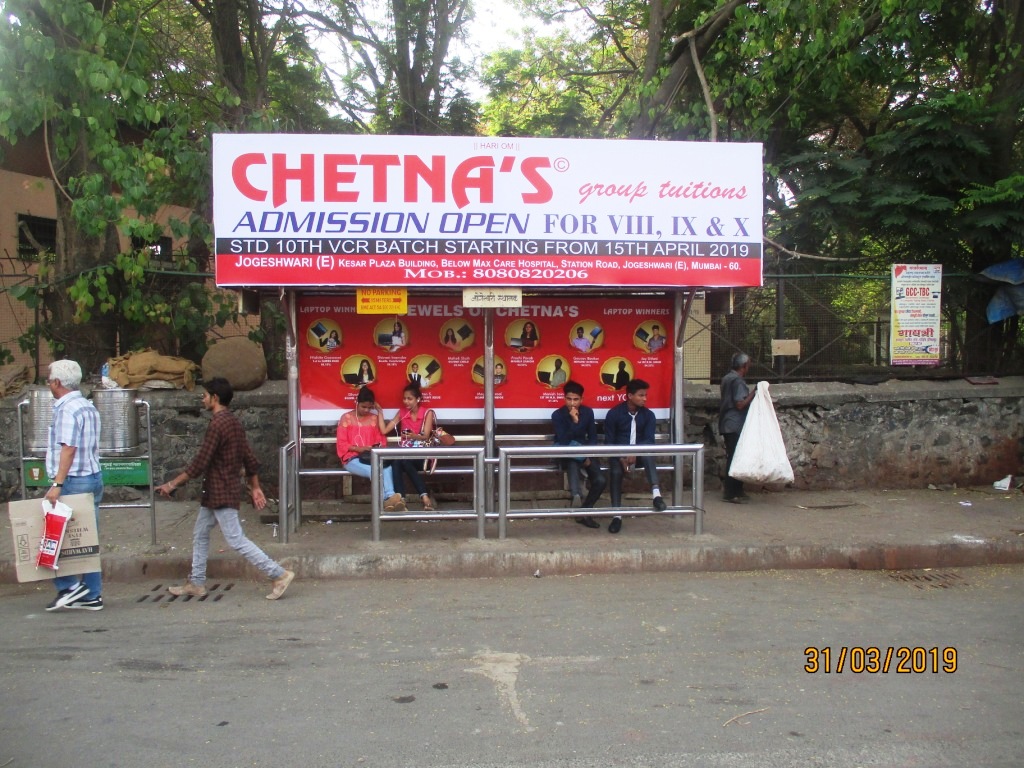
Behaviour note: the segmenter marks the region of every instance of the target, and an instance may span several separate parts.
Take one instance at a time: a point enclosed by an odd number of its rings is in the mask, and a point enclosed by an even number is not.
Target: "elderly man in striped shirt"
[[[49,365],[48,385],[55,401],[46,457],[46,470],[53,483],[44,497],[52,505],[63,495],[92,493],[98,526],[99,507],[103,494],[103,483],[99,458],[100,415],[92,402],[84,397],[79,390],[82,374],[81,366],[73,360],[58,360]],[[103,609],[101,571],[81,575],[59,576],[53,580],[58,592],[55,599],[46,607],[47,612],[65,608],[98,611]]]

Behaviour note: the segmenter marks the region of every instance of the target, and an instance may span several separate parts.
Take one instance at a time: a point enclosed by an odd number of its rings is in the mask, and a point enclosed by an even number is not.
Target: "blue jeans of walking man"
[[[70,495],[88,493],[92,493],[97,526],[97,532],[99,525],[99,512],[104,490],[101,472],[90,475],[80,476],[70,476],[65,479],[63,486],[63,495]],[[52,581],[59,592],[75,586],[81,581],[89,588],[84,599],[91,600],[101,596],[102,592],[102,573],[98,571],[79,575],[58,576]]]
[[[193,530],[193,557],[190,581],[197,586],[204,586],[206,582],[206,574],[209,551],[210,533],[214,525],[219,525],[228,545],[244,557],[263,574],[273,580],[279,579],[286,570],[243,534],[239,518],[239,509],[225,507],[214,509],[201,506]]]

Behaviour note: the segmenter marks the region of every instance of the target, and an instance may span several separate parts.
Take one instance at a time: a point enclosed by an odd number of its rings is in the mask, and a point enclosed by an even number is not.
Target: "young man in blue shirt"
[[[561,446],[585,446],[597,444],[596,420],[592,409],[583,404],[584,387],[575,381],[567,381],[563,388],[565,404],[553,412],[551,417],[554,430],[554,444]],[[606,486],[606,480],[600,464],[595,458],[583,456],[563,460],[563,465],[568,477],[573,504],[578,504],[585,509],[592,509]],[[589,492],[581,504],[580,469],[587,474],[589,485]],[[591,516],[577,517],[575,521],[589,528],[601,528],[600,524]]]

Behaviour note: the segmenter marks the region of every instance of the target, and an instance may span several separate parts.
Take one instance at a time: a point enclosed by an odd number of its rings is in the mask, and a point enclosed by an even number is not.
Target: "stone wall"
[[[900,382],[892,381],[877,385],[826,383],[773,385],[771,392],[799,489],[854,489],[860,487],[910,487],[988,484],[1009,474],[1021,474],[1024,453],[1024,378],[1002,378],[994,385],[973,385],[965,380]],[[154,479],[160,483],[187,464],[200,444],[209,417],[201,408],[201,389],[194,392],[156,390],[138,393],[150,404],[153,433]],[[246,428],[251,443],[262,463],[261,478],[269,496],[276,496],[279,448],[287,437],[287,394],[285,382],[273,381],[254,391],[236,393],[232,407]],[[718,489],[723,455],[717,429],[718,386],[686,385],[686,442],[703,442],[707,447],[707,489]],[[7,500],[19,491],[18,398],[0,399],[0,434],[7,436],[0,448],[0,500]],[[333,449],[310,450],[311,465],[329,465],[333,460]],[[198,498],[199,482],[192,482],[179,492],[181,498]],[[480,425],[451,425],[457,434],[479,433]],[[303,497],[311,498],[335,491],[303,486]]]
[[[154,483],[158,484],[170,479],[194,457],[205,433],[209,417],[202,407],[201,399],[203,390],[197,387],[195,391],[163,390],[140,391],[137,396],[149,403],[153,436],[152,447]],[[261,479],[268,496],[276,496],[278,469],[278,449],[287,441],[287,390],[284,382],[268,382],[258,390],[235,393],[231,406],[245,427],[249,440],[261,463]],[[0,448],[0,500],[8,500],[12,494],[20,493],[17,406],[24,396],[0,400],[0,434],[9,435]],[[176,498],[198,499],[201,483],[193,480],[177,492]],[[145,448],[145,426],[140,424],[140,443]]]
[[[831,383],[773,385],[770,390],[795,476],[795,487],[807,489],[906,488],[937,486],[989,484],[1009,474],[1021,474],[1024,466],[1024,378],[1008,376],[991,385],[974,385],[964,380],[890,382],[874,385]],[[687,395],[688,437],[712,444],[711,429],[717,422],[717,387],[691,387]],[[710,452],[708,476],[719,476],[721,451]]]

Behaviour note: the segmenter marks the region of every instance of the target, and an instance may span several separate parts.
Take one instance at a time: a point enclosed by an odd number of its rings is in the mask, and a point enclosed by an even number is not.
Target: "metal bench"
[[[486,457],[486,439],[482,433],[460,433],[458,422],[454,429],[456,445],[427,448],[402,448],[392,445],[371,451],[371,474],[377,478],[383,460],[402,458],[431,459],[462,461],[461,465],[439,465],[432,474],[441,476],[468,475],[472,477],[472,507],[430,512],[391,513],[383,511],[380,483],[371,483],[371,512],[373,541],[380,541],[380,522],[407,519],[430,520],[477,519],[477,536],[484,539],[486,520],[498,520],[499,538],[506,538],[508,518],[580,516],[579,510],[559,507],[515,511],[511,509],[511,475],[564,473],[561,458],[580,455],[581,447],[553,446],[553,434],[523,432],[496,434],[493,439],[498,456]],[[672,471],[677,475],[672,500],[680,502],[683,485],[683,457],[691,456],[691,504],[674,504],[661,513],[636,507],[606,508],[591,511],[595,516],[659,514],[693,514],[695,534],[702,533],[704,445],[674,445],[668,442],[668,435],[658,432],[656,446],[629,446],[628,455],[673,456],[673,463],[658,463],[658,471]],[[279,525],[284,543],[300,522],[301,492],[297,482],[305,477],[341,477],[353,475],[342,467],[299,467],[298,446],[293,441],[281,448]],[[587,456],[605,457],[626,455],[623,446],[599,445],[585,447]],[[336,445],[334,436],[307,436],[302,438],[302,445]],[[516,422],[516,426],[546,426],[549,422]],[[388,443],[398,442],[393,436]]]
[[[581,514],[580,509],[552,508],[538,508],[522,511],[514,511],[510,508],[511,482],[515,461],[521,459],[547,458],[555,460],[577,456],[583,453],[592,458],[616,458],[625,455],[641,455],[691,457],[691,499],[689,505],[673,504],[662,512],[634,507],[605,507],[585,510],[588,516],[643,515],[676,515],[685,514],[694,516],[694,533],[700,535],[703,529],[703,496],[704,444],[663,444],[657,445],[528,446],[499,448],[498,465],[498,520],[499,538],[506,538],[508,518],[563,517],[575,517]],[[682,484],[682,476],[676,471],[676,490],[673,494],[675,503],[681,501],[678,497]],[[680,460],[673,468],[679,469]]]

